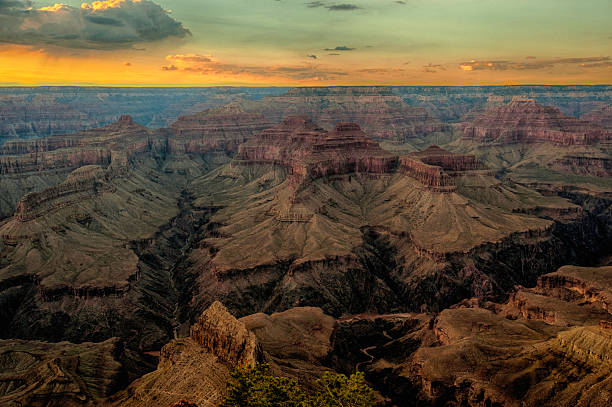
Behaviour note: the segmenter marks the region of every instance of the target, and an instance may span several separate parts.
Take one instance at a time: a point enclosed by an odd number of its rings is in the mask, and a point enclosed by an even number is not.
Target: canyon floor
[[[608,406],[612,399],[612,135],[609,121],[612,89],[604,87],[558,87],[406,88],[358,87],[271,89],[211,89],[192,94],[177,90],[146,90],[138,105],[102,106],[95,101],[96,89],[82,95],[75,89],[61,97],[47,89],[32,102],[21,88],[0,93],[0,108],[10,112],[30,109],[28,124],[19,114],[7,115],[0,143],[0,406],[168,406],[183,399],[201,406],[220,403],[232,367],[266,361],[276,374],[291,377],[309,389],[326,370],[347,374],[362,370],[383,406]],[[128,91],[124,100],[137,100]]]

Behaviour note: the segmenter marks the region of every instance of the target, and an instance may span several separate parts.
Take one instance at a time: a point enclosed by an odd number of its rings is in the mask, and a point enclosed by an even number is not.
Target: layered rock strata
[[[452,177],[473,174],[486,175],[490,176],[493,174],[474,155],[465,155],[452,153],[437,146],[431,146],[420,152],[411,153],[405,156],[400,157],[399,162],[399,171],[417,179],[425,186],[433,191],[440,192],[452,192],[457,190],[456,185]]]
[[[604,104],[604,105],[589,112],[581,116],[581,119],[589,121],[595,123],[600,126],[608,130],[612,130],[612,104]]]
[[[138,379],[127,389],[109,398],[106,405],[128,407],[155,405],[170,405],[181,400],[199,405],[214,405],[222,401],[231,370],[236,367],[250,365],[257,361],[270,363],[274,374],[292,377],[298,380],[302,386],[313,386],[317,378],[330,369],[323,364],[331,348],[330,339],[335,321],[319,309],[310,307],[294,308],[285,312],[269,315],[258,313],[238,320],[229,313],[221,303],[215,301],[192,326],[190,337],[174,340],[163,347],[160,354],[160,360],[157,370]]]
[[[141,364],[140,375],[145,364],[139,357],[124,350],[122,344],[116,337],[100,343],[84,343],[76,344],[65,342],[56,343],[16,340],[0,340],[0,359],[1,363],[0,376],[0,404],[4,406],[61,406],[72,407],[88,405],[95,401],[111,395],[136,377],[127,373],[128,368]]]
[[[502,304],[475,300],[465,301],[436,315],[410,314],[347,317],[339,320],[334,335],[333,360],[345,369],[357,368],[365,371],[366,377],[376,386],[391,390],[384,394],[399,405],[428,406],[432,405],[499,406],[519,405],[534,406],[603,406],[608,404],[612,388],[612,333],[608,327],[612,318],[601,300],[584,301],[584,292],[591,290],[600,294],[610,291],[611,267],[589,268],[566,266],[553,273],[542,276],[534,289],[517,288],[507,303]]]
[[[256,339],[254,334],[247,330],[244,324],[234,318],[220,302],[216,301],[203,313],[195,324],[190,328],[190,337],[203,348],[210,353],[214,354],[220,359],[233,365],[244,366],[253,365],[262,359],[261,349]]]
[[[362,131],[359,126],[353,123],[339,123],[332,132],[327,132],[319,128],[307,117],[293,116],[282,121],[280,125],[262,132],[256,137],[240,146],[236,158],[237,164],[270,164],[288,167],[291,174],[298,180],[350,173],[367,173],[380,174],[387,173],[393,170],[395,163],[395,156],[383,150]]]
[[[482,143],[508,144],[525,143],[548,143],[567,146],[578,145],[587,145],[602,142],[610,139],[610,132],[590,122],[562,114],[557,108],[541,105],[532,100],[517,99],[506,105],[491,108],[473,121],[464,128],[463,139],[476,141]]]
[[[450,131],[450,126],[442,123],[424,108],[409,106],[388,88],[382,87],[327,87],[323,88],[293,88],[283,95],[266,97],[257,101],[246,101],[240,103],[246,110],[260,112],[276,123],[289,116],[302,115],[307,116],[327,130],[332,130],[338,122],[350,122],[357,123],[367,134],[376,139],[404,140],[433,133]]]
[[[235,152],[241,144],[251,137],[274,125],[260,113],[246,113],[238,105],[227,105],[191,115],[181,116],[169,127],[173,134],[168,140],[168,147],[171,153],[177,152],[190,153],[199,153],[217,150]]]

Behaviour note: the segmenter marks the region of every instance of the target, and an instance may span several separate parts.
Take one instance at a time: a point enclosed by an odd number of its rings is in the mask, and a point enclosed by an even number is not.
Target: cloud
[[[317,55],[311,54],[307,55],[308,58],[316,59],[318,58]]]
[[[359,5],[345,3],[339,4],[335,4],[329,5],[322,1],[313,1],[305,3],[308,8],[325,8],[331,11],[350,11],[362,9]]]
[[[580,64],[581,67],[586,68],[591,68],[608,67],[612,67],[612,61],[601,61],[603,62],[588,63],[584,63]]]
[[[403,5],[404,5],[408,4],[406,2],[401,0],[397,0],[396,2],[395,0],[395,3]]]
[[[334,48],[325,48],[324,51],[352,51],[356,49],[357,48],[354,48],[346,46],[337,46]]]
[[[434,64],[430,63],[427,65],[423,66],[424,70],[424,72],[429,73],[435,73],[441,71],[446,71],[446,69],[443,65],[439,64]]]
[[[337,4],[339,5],[334,5],[326,6],[327,9],[331,11],[350,11],[360,9],[362,8],[354,4]]]
[[[330,53],[327,55],[332,56],[338,56],[342,54],[338,53]]]
[[[400,68],[362,68],[364,69],[359,69],[355,71],[361,73],[376,74],[384,74],[393,73],[404,72],[404,69]]]
[[[581,66],[585,68],[600,67],[604,67],[612,65],[608,56],[603,57],[560,58],[541,60],[536,60],[535,57],[529,59],[534,62],[523,62],[504,60],[496,60],[484,61],[474,60],[467,62],[460,63],[459,68],[466,72],[482,70],[496,70],[500,71],[515,70],[535,70],[552,68],[558,65],[570,65]]]
[[[0,0],[0,43],[7,43],[42,46],[49,45],[71,48],[98,49],[110,49],[133,48],[134,44],[153,42],[172,37],[184,37],[191,34],[182,24],[171,17],[162,7],[150,0],[117,0],[95,1],[90,4],[84,3],[78,8],[59,3],[38,8],[29,0]]]
[[[209,55],[195,54],[176,54],[165,57],[169,64],[160,68],[165,71],[182,71],[196,73],[204,75],[209,75],[230,76],[237,80],[244,79],[251,79],[255,78],[267,81],[272,77],[282,78],[286,80],[305,81],[317,80],[315,81],[334,79],[340,76],[348,75],[348,72],[335,71],[323,68],[313,64],[289,66],[276,65],[262,66],[253,66],[224,63]]]

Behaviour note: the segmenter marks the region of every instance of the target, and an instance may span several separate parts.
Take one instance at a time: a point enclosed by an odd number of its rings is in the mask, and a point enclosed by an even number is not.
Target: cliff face
[[[463,121],[474,112],[482,113],[487,107],[511,102],[515,98],[528,98],[533,99],[540,104],[559,108],[562,113],[571,116],[580,117],[589,112],[601,107],[602,103],[612,103],[612,86],[563,86],[531,85],[519,86],[485,86],[479,87],[469,86],[465,87],[459,86],[448,87],[444,86],[417,86],[393,87],[392,91],[412,106],[424,107],[445,122],[452,122]]]
[[[122,114],[129,114],[139,123],[151,128],[164,128],[176,121],[179,116],[196,113],[241,99],[259,98],[284,92],[283,88],[212,87],[208,88],[152,88],[140,87],[136,88],[106,87],[0,87],[0,146],[5,140],[46,137],[52,135],[71,133],[99,127],[115,122]]]
[[[83,165],[98,165],[107,166],[114,160],[125,160],[137,153],[141,153],[150,148],[152,135],[149,129],[134,122],[130,116],[121,116],[117,122],[101,128],[68,135],[56,136],[34,140],[20,140],[7,142],[0,149],[0,174],[21,174],[30,172],[63,169],[73,169]]]
[[[190,337],[203,348],[210,353],[214,354],[220,359],[232,365],[245,366],[252,365],[261,360],[262,356],[261,348],[254,334],[247,330],[244,324],[234,318],[220,302],[216,301],[203,313],[195,324],[190,328]]]
[[[579,175],[594,177],[612,177],[612,158],[607,156],[587,155],[574,155],[568,154],[551,162],[550,167],[554,169]]]
[[[515,406],[603,406],[608,404],[612,383],[612,366],[610,355],[612,348],[611,314],[605,309],[604,292],[609,294],[611,267],[585,268],[566,266],[553,273],[542,276],[534,289],[518,288],[504,304],[469,299],[435,315],[423,314],[358,315],[339,319],[333,335],[334,349],[329,358],[348,371],[363,370],[368,380],[394,402],[401,402],[409,394],[414,405]],[[583,294],[590,291],[597,295]]]
[[[292,175],[298,180],[317,177],[350,173],[369,173],[380,174],[387,173],[393,170],[395,163],[395,156],[381,149],[377,143],[368,138],[358,125],[351,123],[339,123],[332,132],[327,132],[319,128],[307,117],[293,116],[284,120],[277,126],[267,130],[240,146],[236,158],[236,165],[255,164],[273,164],[288,167]]]
[[[60,103],[53,96],[38,95],[31,97],[17,95],[12,97],[0,95],[0,146],[5,140],[17,138],[40,137],[76,131],[94,126],[98,123],[83,112]]]
[[[604,105],[593,110],[581,116],[581,119],[594,123],[608,130],[612,130],[612,104],[604,104]]]
[[[236,151],[238,146],[254,135],[272,126],[272,122],[268,121],[261,113],[246,113],[236,105],[228,105],[192,115],[181,116],[170,127],[173,134],[168,141],[169,152],[199,153],[218,150],[232,152]]]
[[[483,143],[509,144],[522,143],[548,143],[568,146],[575,145],[589,145],[610,139],[610,133],[588,121],[581,120],[562,114],[557,108],[541,105],[532,100],[514,100],[508,104],[490,109],[465,126],[464,130],[463,139],[472,140]]]
[[[452,192],[457,190],[453,177],[473,174],[486,175],[492,175],[482,162],[472,155],[465,155],[452,153],[437,146],[430,146],[425,150],[413,153],[400,157],[399,162],[399,171],[404,174],[418,179],[423,185],[436,192]]]
[[[370,136],[376,139],[382,139],[403,140],[427,134],[438,132],[450,131],[450,126],[442,123],[424,108],[408,106],[402,99],[392,93],[389,88],[379,87],[331,87],[329,88],[293,88],[284,95],[266,97],[258,101],[246,101],[240,103],[246,110],[260,112],[274,122],[278,122],[287,117],[296,115],[307,116],[327,130],[332,130],[338,122],[355,122]]]
[[[135,378],[133,375],[126,375],[126,365],[135,366],[140,365],[140,374],[144,373],[146,366],[142,359],[124,351],[121,343],[116,337],[100,343],[85,343],[75,344],[66,342],[56,343],[16,340],[0,340],[0,360],[2,364],[2,379],[3,385],[0,389],[0,404],[8,406],[18,405],[37,406],[65,406],[70,407],[87,405],[95,400],[109,396]]]
[[[399,171],[402,173],[415,178],[430,190],[436,192],[451,192],[456,191],[457,188],[453,180],[441,167],[427,164],[420,160],[410,157],[401,157],[399,160]]]
[[[199,405],[217,405],[223,400],[231,370],[239,365],[253,364],[256,360],[270,364],[273,374],[295,378],[303,386],[313,386],[317,378],[330,369],[323,362],[331,349],[330,338],[335,320],[324,314],[320,309],[310,307],[294,308],[285,312],[268,315],[260,313],[236,320],[220,302],[214,302],[191,327],[191,336],[174,340],[164,346],[160,353],[160,361],[156,370],[131,384],[129,388],[110,397],[105,405],[127,407],[158,405],[171,405],[182,400]]]

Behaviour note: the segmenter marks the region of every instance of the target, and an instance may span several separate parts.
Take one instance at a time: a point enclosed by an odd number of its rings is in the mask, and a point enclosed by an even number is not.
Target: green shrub
[[[348,377],[342,374],[326,372],[323,377],[317,380],[318,388],[314,394],[309,394],[302,389],[294,379],[271,375],[269,364],[257,364],[251,367],[241,367],[234,369],[228,382],[226,398],[221,407],[370,407],[375,405],[374,391],[365,382],[363,373],[357,373]]]

